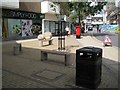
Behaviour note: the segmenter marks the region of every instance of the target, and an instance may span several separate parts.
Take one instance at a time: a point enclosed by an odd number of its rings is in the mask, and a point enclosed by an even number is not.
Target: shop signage
[[[45,17],[45,15],[40,13],[30,12],[22,11],[12,10],[6,9],[2,9],[2,17],[7,18],[12,18],[25,19],[44,19]]]

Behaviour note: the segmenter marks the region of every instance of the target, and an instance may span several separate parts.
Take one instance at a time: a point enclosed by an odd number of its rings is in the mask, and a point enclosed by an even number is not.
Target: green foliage
[[[98,2],[98,5],[94,6],[90,6],[91,3],[89,2],[70,2],[68,3],[69,9],[70,12],[74,10],[76,14],[76,16],[77,16],[81,19],[82,19],[88,15],[90,14],[93,15],[99,11],[100,11],[104,8],[102,7],[108,2]],[[79,22],[80,22],[80,21],[79,20]]]

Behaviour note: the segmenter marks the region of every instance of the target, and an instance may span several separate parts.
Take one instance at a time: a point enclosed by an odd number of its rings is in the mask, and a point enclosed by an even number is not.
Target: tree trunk
[[[79,17],[78,15],[79,21],[79,26],[80,24],[80,9],[79,12]]]
[[[81,3],[79,3],[78,6],[78,13],[79,17],[78,15],[79,21],[79,26],[80,24],[80,18],[81,20],[80,13],[80,8],[81,4],[80,6]]]

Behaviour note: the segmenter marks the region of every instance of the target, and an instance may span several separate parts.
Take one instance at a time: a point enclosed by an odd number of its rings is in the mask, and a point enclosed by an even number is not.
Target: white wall
[[[42,2],[41,3],[41,13],[47,13],[56,14],[60,14],[60,9],[59,5],[54,4],[53,2],[48,1],[44,1]]]
[[[2,5],[2,7],[11,8],[19,8],[19,0],[1,0],[0,2],[3,2],[0,4],[0,8]]]

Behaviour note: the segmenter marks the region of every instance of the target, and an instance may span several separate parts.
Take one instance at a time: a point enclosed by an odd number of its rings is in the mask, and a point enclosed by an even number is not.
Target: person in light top
[[[65,30],[67,33],[67,37],[70,33],[70,30],[68,26],[66,26]]]

